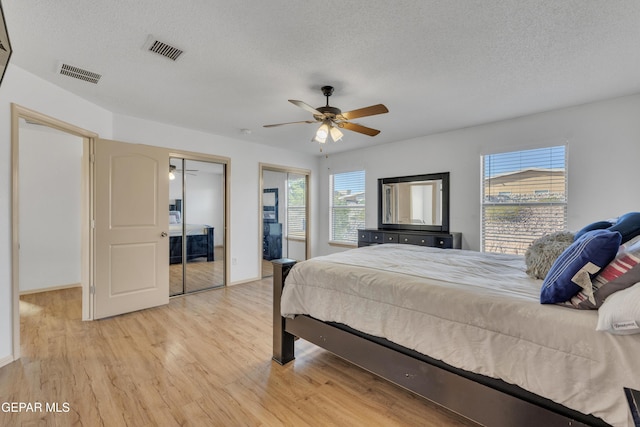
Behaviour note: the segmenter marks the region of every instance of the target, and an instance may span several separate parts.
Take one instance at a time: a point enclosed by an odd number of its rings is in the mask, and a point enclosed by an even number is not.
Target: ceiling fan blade
[[[302,101],[296,100],[289,100],[291,103],[315,115],[320,115],[322,116],[323,114],[314,108]]]
[[[363,126],[358,124],[347,122],[341,122],[343,123],[339,123],[339,127],[341,127],[351,131],[353,131],[371,136],[375,136],[381,132],[378,130]]]
[[[387,107],[382,104],[378,104],[367,107],[342,113],[345,120],[350,120],[359,118],[369,116],[387,113],[388,111]]]
[[[269,128],[270,127],[274,127],[291,124],[305,123],[312,124],[310,123],[315,123],[318,121],[312,120],[305,120],[307,121],[302,121],[290,122],[275,124],[264,125],[263,127]]]

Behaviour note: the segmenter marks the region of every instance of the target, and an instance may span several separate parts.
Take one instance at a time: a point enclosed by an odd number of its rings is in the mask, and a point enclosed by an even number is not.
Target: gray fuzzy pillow
[[[562,253],[562,252],[572,244],[574,240],[574,234],[570,232],[556,232],[541,237],[533,242],[527,250],[525,254],[525,260],[527,268],[526,273],[533,278],[544,279],[555,261]]]

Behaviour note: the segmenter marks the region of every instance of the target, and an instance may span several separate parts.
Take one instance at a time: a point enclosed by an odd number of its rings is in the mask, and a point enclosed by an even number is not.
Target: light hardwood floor
[[[297,343],[297,359],[284,367],[271,361],[271,279],[208,291],[174,299],[166,306],[92,322],[81,322],[80,288],[27,295],[21,298],[22,359],[0,368],[0,402],[41,403],[44,411],[15,413],[0,411],[0,425],[87,426],[333,426],[462,426],[475,425],[300,339]],[[57,403],[60,412],[46,412],[46,403]]]

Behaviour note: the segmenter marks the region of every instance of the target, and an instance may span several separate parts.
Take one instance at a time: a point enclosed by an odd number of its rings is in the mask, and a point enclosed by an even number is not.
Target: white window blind
[[[332,174],[330,178],[330,240],[334,242],[357,244],[357,229],[364,228],[365,222],[365,171],[355,171],[346,173]]]
[[[483,181],[482,190],[482,251],[499,253],[524,254],[532,241],[546,234],[566,230],[567,204],[567,183],[566,150],[565,145],[545,148],[488,155],[482,156]]]
[[[304,239],[306,227],[306,176],[292,173],[289,173],[287,179],[287,237]]]

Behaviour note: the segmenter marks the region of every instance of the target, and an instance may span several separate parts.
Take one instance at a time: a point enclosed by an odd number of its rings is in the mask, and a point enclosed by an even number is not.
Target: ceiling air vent
[[[183,52],[183,50],[154,39],[150,37],[145,45],[149,51],[153,52],[175,61],[178,59]]]
[[[59,73],[66,76],[78,79],[95,84],[99,82],[101,75],[96,73],[85,70],[81,68],[62,63],[59,69]]]

